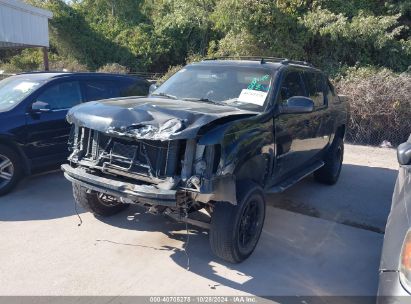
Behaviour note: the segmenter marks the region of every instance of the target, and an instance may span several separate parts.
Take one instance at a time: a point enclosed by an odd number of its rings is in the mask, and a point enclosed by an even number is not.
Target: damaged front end
[[[207,204],[211,201],[226,201],[236,205],[236,196],[235,181],[233,175],[218,175],[219,170],[221,151],[220,145],[199,145],[196,139],[165,139],[158,130],[144,126],[140,128],[120,129],[107,128],[106,133],[77,124],[73,126],[71,145],[72,152],[69,158],[69,165],[63,165],[62,168],[67,179],[88,189],[115,197],[125,203],[139,204],[148,207],[161,209],[194,208],[198,205]],[[175,131],[175,126],[168,126],[172,129]]]

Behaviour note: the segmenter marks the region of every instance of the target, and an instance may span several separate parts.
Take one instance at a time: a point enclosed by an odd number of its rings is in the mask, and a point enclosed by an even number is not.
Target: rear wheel
[[[89,192],[86,188],[78,184],[73,183],[73,192],[75,200],[78,204],[86,210],[98,216],[104,217],[113,215],[118,213],[126,209],[129,205],[123,203],[116,198],[112,196],[106,194],[93,191]]]
[[[326,184],[331,185],[335,184],[338,180],[342,167],[343,158],[344,152],[344,145],[342,137],[336,137],[333,143],[327,152],[324,158],[324,166],[317,170],[314,174],[315,179],[319,182]]]
[[[231,263],[237,263],[241,262],[250,256],[254,250],[260,237],[265,217],[265,201],[262,189],[254,184],[247,187],[239,187],[243,189],[238,196],[238,205],[233,205],[226,202],[216,202],[211,216],[210,239],[210,245],[212,250],[215,255]]]
[[[4,145],[0,145],[0,196],[9,193],[16,185],[20,179],[23,171],[21,166],[21,162],[16,152]]]

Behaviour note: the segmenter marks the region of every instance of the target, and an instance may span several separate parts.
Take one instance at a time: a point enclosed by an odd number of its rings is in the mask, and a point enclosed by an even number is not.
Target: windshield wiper
[[[188,101],[195,101],[211,103],[213,104],[225,106],[225,104],[220,102],[214,101],[207,98],[184,98],[181,100]]]
[[[151,94],[151,96],[159,96],[168,98],[173,99],[177,99],[177,97],[173,95],[167,94],[162,92],[160,93]]]

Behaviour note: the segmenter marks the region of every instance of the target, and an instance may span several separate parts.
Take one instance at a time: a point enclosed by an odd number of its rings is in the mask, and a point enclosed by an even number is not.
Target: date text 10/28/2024
[[[252,296],[153,296],[149,298],[149,303],[258,303],[257,298]]]

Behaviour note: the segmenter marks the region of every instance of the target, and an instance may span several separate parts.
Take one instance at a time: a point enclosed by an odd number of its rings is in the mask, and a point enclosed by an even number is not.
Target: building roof
[[[17,0],[0,0],[0,47],[49,47],[48,19],[52,18],[52,12],[32,6]]]

